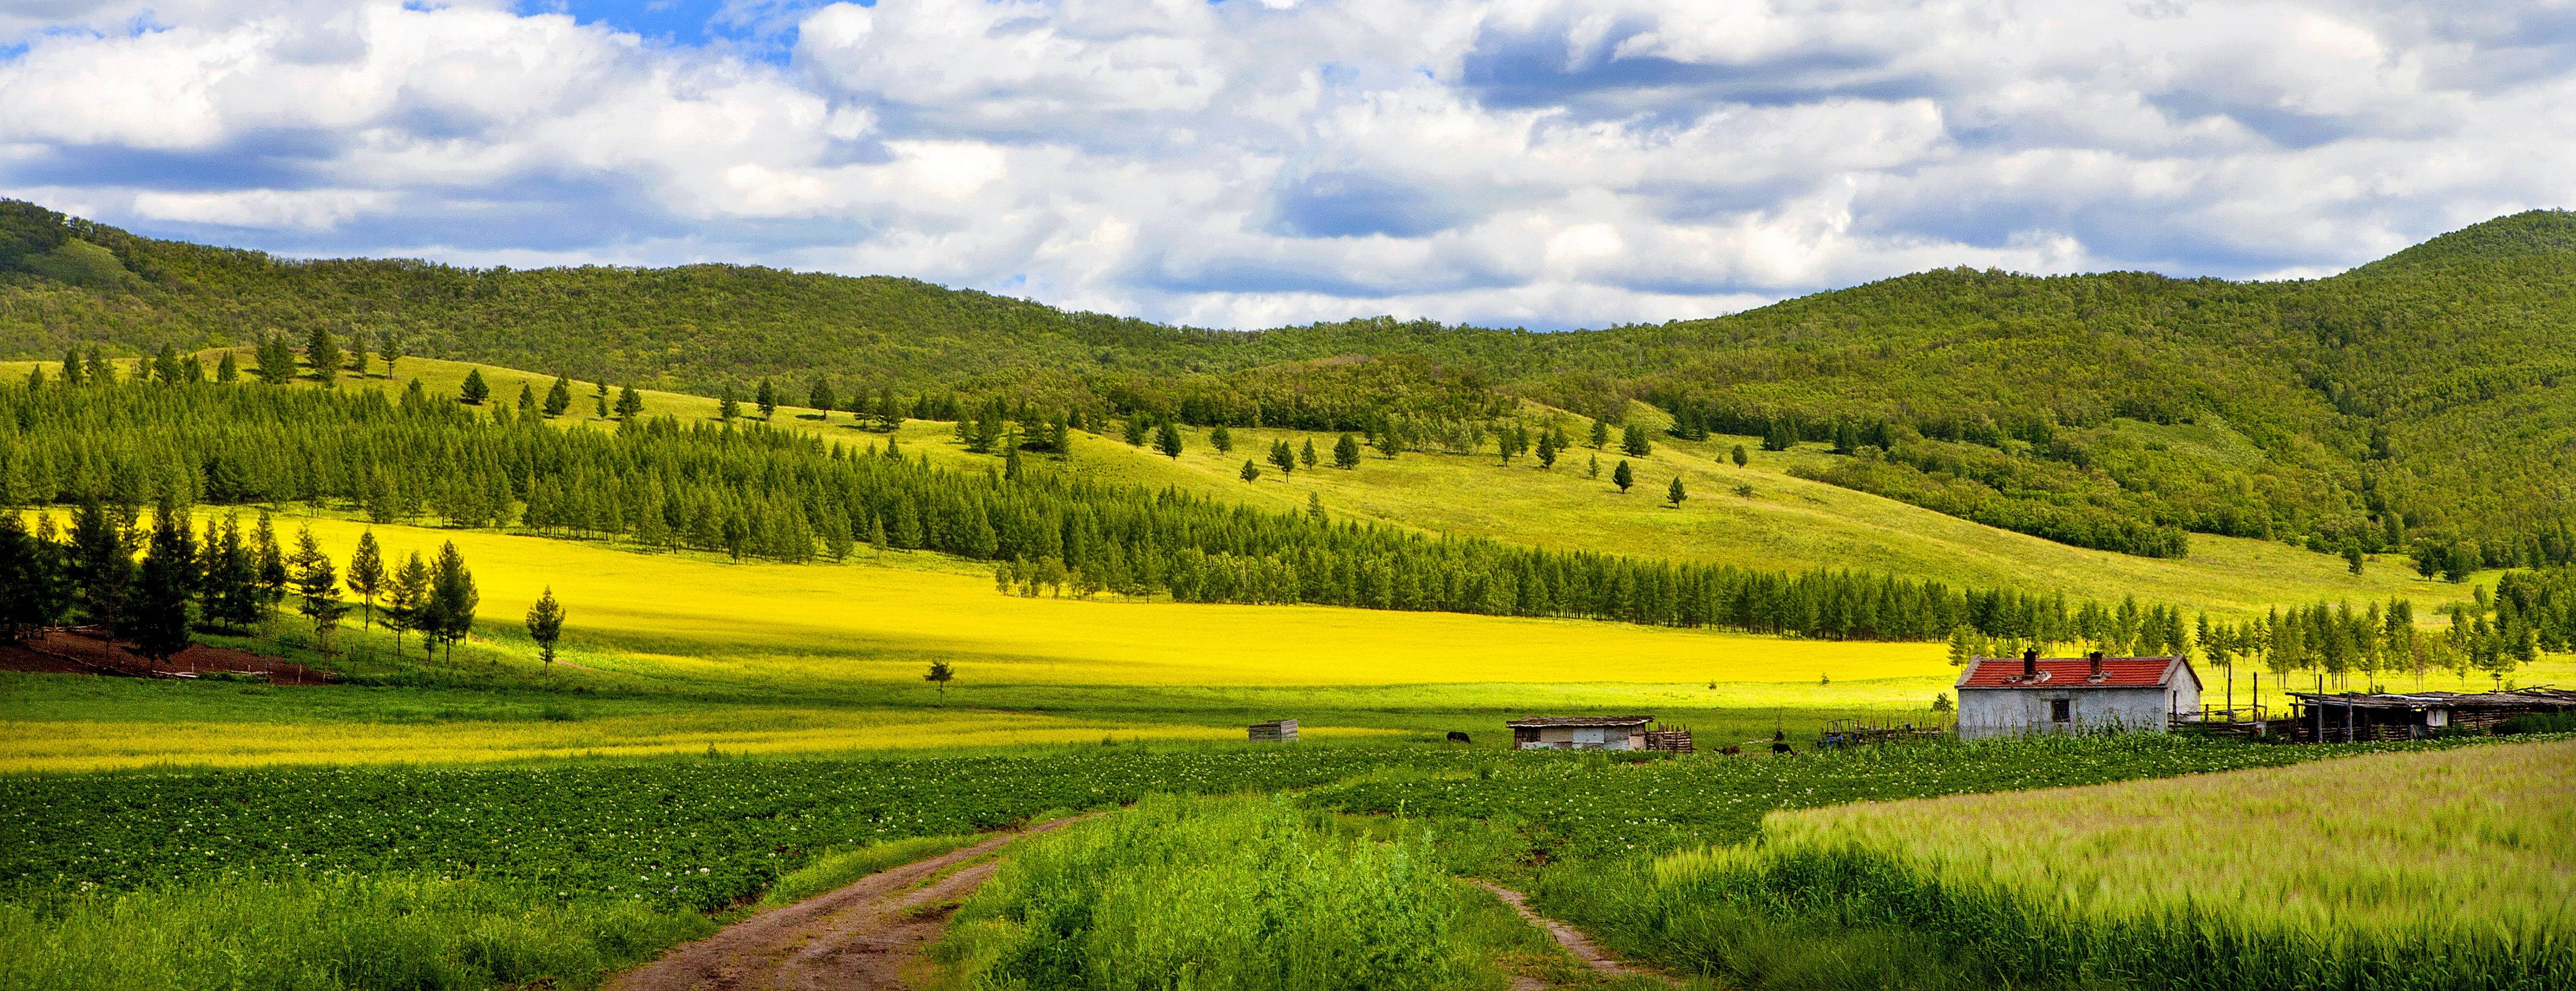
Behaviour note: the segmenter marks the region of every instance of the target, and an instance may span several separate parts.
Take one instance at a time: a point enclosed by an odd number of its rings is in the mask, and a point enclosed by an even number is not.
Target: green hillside
[[[2327,553],[2407,551],[2439,572],[2570,559],[2576,548],[2576,300],[2576,217],[2552,210],[2498,218],[2329,279],[2251,284],[2122,273],[2044,278],[1957,269],[1920,273],[1714,319],[1555,334],[1371,320],[1243,333],[1169,327],[888,278],[852,278],[729,266],[470,270],[411,261],[307,261],[145,238],[14,203],[0,213],[0,356],[53,357],[74,344],[104,343],[114,354],[302,335],[317,327],[430,355],[711,395],[773,377],[799,396],[819,377],[841,396],[896,397],[912,411],[957,415],[994,399],[1024,405],[1037,417],[1169,417],[1187,423],[1365,430],[1436,450],[1535,401],[1620,423],[1640,409],[1666,440],[1728,434],[1849,453],[1787,462],[1805,478],[2064,544],[2155,558],[2202,552],[2194,533],[2280,541]]]

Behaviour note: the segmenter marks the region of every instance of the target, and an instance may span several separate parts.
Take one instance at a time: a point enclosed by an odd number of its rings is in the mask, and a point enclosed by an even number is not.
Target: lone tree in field
[[[821,413],[822,419],[828,422],[830,413],[838,408],[838,397],[826,378],[818,376],[809,387],[808,405]]]
[[[490,390],[488,385],[480,374],[479,369],[474,369],[469,371],[460,388],[460,401],[468,405],[481,405],[489,398]]]
[[[128,630],[139,651],[157,665],[191,645],[188,598],[196,557],[191,534],[166,497],[157,506],[149,550],[143,560],[134,592]]]
[[[740,405],[732,385],[725,385],[721,391],[718,408],[718,415],[720,420],[728,423],[740,416]]]
[[[1622,452],[1632,457],[1643,457],[1652,453],[1652,446],[1648,433],[1642,425],[1630,423],[1623,429]]]
[[[566,614],[552,595],[549,585],[525,615],[525,625],[530,637],[537,644],[542,664],[549,670],[556,657],[555,646],[560,634]]]
[[[924,680],[933,683],[938,690],[941,703],[944,705],[944,691],[946,686],[954,677],[953,668],[945,661],[935,661],[930,664]]]
[[[537,401],[531,383],[522,380],[522,388],[515,405],[517,411],[522,417],[536,414]]]
[[[1307,469],[1313,469],[1320,461],[1311,439],[1304,441],[1298,455],[1298,459],[1301,466]]]
[[[1296,465],[1296,456],[1283,439],[1274,441],[1269,454],[1269,463],[1279,469],[1284,477],[1293,475]]]
[[[1623,495],[1634,484],[1634,475],[1629,462],[1623,459],[1617,463],[1612,474],[1612,479]]]
[[[386,576],[379,545],[371,531],[363,532],[349,562],[345,582],[350,590],[362,599],[362,632],[371,629],[375,600],[384,593]]]
[[[1683,481],[1679,476],[1675,476],[1669,485],[1666,498],[1672,507],[1677,509],[1688,498]]]
[[[393,377],[396,364],[405,355],[403,343],[388,331],[379,342],[379,356],[385,364],[385,378],[389,380]]]
[[[1251,460],[1247,459],[1243,464],[1239,474],[1241,480],[1248,483],[1256,482],[1262,473],[1260,468]]]
[[[1552,431],[1541,433],[1536,444],[1536,454],[1543,470],[1552,469],[1560,449]]]
[[[1745,467],[1749,461],[1749,454],[1745,446],[1741,444],[1734,445],[1730,454],[1730,459],[1737,468]]]
[[[561,415],[568,410],[572,400],[568,378],[559,375],[550,388],[546,395],[541,408],[544,416],[550,419]]]
[[[778,404],[776,389],[770,380],[764,377],[757,385],[755,396],[755,404],[759,409],[764,420],[772,419]]]
[[[644,408],[644,403],[639,392],[630,385],[622,387],[616,407],[618,418],[622,420],[631,421],[641,414]]]
[[[1132,414],[1124,421],[1122,439],[1131,447],[1142,446],[1146,440],[1146,431],[1142,414]]]
[[[1219,454],[1230,454],[1233,446],[1230,430],[1225,426],[1220,424],[1211,429],[1208,436],[1209,443]]]
[[[1589,446],[1597,450],[1604,449],[1608,442],[1608,431],[1606,422],[1596,418],[1592,424],[1589,437]]]
[[[1338,437],[1333,450],[1333,462],[1335,467],[1346,470],[1356,469],[1361,461],[1360,445],[1353,434],[1345,432]]]
[[[1183,439],[1176,426],[1170,420],[1166,420],[1160,425],[1155,438],[1155,449],[1171,458],[1176,459],[1183,449]]]

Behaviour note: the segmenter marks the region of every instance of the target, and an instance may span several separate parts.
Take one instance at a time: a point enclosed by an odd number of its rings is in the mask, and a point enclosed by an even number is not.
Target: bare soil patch
[[[241,650],[196,644],[158,665],[127,647],[109,641],[101,631],[83,628],[48,629],[15,643],[0,644],[0,670],[46,673],[76,673],[136,677],[192,677],[217,672],[261,676],[279,685],[320,685],[330,681],[328,672]]]
[[[993,872],[996,862],[982,857],[1027,834],[1053,830],[1074,820],[1061,819],[871,875],[840,889],[797,904],[754,915],[706,939],[676,947],[655,961],[613,977],[605,986],[610,991],[775,991],[909,989],[921,972],[920,951],[937,938],[954,905],[976,889]]]

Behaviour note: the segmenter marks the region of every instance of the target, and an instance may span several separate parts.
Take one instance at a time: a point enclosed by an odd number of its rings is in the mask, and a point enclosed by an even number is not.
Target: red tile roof
[[[1956,684],[1957,688],[2042,688],[2059,689],[2089,687],[2137,688],[2166,686],[2176,676],[2190,677],[2195,685],[2199,682],[2187,663],[2176,657],[2106,657],[2101,661],[2103,676],[2099,681],[2090,680],[2092,661],[2088,658],[2043,658],[2036,661],[2040,677],[2032,683],[2021,680],[2025,662],[2017,658],[1979,658],[1970,663]]]

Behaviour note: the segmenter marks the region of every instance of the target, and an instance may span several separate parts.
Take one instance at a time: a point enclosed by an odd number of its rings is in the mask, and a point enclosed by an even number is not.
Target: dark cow
[[[1470,743],[1471,741],[1468,733],[1461,731],[1449,731],[1446,736],[1447,742],[1458,743]]]

